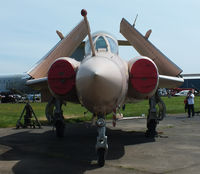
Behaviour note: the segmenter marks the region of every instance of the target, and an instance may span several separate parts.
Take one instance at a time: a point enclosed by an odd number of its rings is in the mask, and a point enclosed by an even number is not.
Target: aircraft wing
[[[179,87],[183,84],[184,80],[183,78],[168,76],[163,75],[159,75],[159,83],[158,87],[161,88],[174,88]]]
[[[178,76],[183,71],[169,59],[160,51],[148,40],[148,38],[151,32],[150,30],[147,32],[145,36],[144,36],[129,23],[123,18],[120,24],[120,32],[138,52],[140,54],[143,56],[146,56],[153,60],[157,66],[159,70],[159,74],[170,76]]]
[[[40,91],[41,95],[41,102],[46,102],[50,101],[50,100],[52,96],[50,93],[49,88],[48,90],[48,86],[47,77],[43,77],[45,78],[41,78],[29,80],[26,83],[26,85],[36,90]]]
[[[32,78],[42,78],[47,76],[47,73],[49,68],[53,62],[55,60],[60,57],[67,57],[71,56],[73,52],[77,49],[86,36],[87,34],[87,29],[84,20],[82,20],[68,35],[61,40],[35,65],[31,70],[27,72]]]
[[[36,90],[41,90],[48,87],[47,77],[43,77],[45,78],[41,78],[29,80],[26,82],[26,85],[31,87],[32,88]]]

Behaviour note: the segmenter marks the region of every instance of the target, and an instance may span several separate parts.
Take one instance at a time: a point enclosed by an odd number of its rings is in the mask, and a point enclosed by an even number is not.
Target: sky
[[[108,0],[47,0],[0,0],[1,4],[0,9],[0,74],[17,74],[26,72],[54,46],[59,40],[55,30],[61,31],[65,35],[71,31],[82,19],[80,12],[84,7],[88,12],[88,18],[92,32],[101,31],[106,31],[112,34],[118,39],[125,39],[119,32],[120,21],[124,17],[132,24],[138,13],[136,28],[144,35],[148,29],[152,29],[152,33],[149,39],[156,47],[183,70],[183,73],[200,73],[200,56],[199,52],[200,48],[200,0],[167,0],[163,1],[159,0]],[[119,54],[123,59],[128,60],[140,55],[131,47],[119,47]]]

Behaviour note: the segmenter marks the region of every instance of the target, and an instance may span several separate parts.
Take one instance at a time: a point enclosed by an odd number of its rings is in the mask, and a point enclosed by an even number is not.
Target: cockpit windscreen
[[[118,54],[118,44],[116,39],[115,39],[111,36],[107,34],[103,33],[99,33],[94,35],[93,35],[92,39],[94,44],[95,49],[98,53],[99,50],[108,52],[112,52],[114,54]],[[85,45],[85,52],[86,56],[90,55],[91,54],[91,50],[89,40],[88,40]]]

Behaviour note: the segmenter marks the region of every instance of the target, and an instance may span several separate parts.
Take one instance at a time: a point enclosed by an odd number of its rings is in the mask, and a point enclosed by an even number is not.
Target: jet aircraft
[[[26,93],[34,90],[30,88],[25,85],[26,83],[26,81],[31,77],[27,74],[25,73],[23,74],[16,74],[4,75],[0,75],[0,94],[5,94],[3,95],[9,94],[18,93],[22,94],[20,93]]]
[[[58,30],[57,33],[62,40],[28,72],[32,79],[27,81],[27,85],[41,91],[42,101],[48,101],[46,112],[47,119],[55,125],[57,136],[62,137],[64,134],[65,125],[62,110],[62,104],[69,101],[80,103],[88,110],[93,113],[94,118],[97,117],[96,123],[98,134],[96,146],[97,155],[97,159],[99,166],[103,166],[105,162],[105,157],[108,150],[106,131],[106,123],[105,119],[107,114],[114,112],[127,102],[132,102],[145,99],[149,99],[150,105],[149,113],[147,119],[147,136],[155,135],[157,122],[162,120],[165,114],[165,105],[159,97],[157,93],[157,88],[168,88],[180,86],[184,81],[180,76],[182,70],[171,61],[154,46],[148,39],[152,31],[148,31],[145,36],[141,34],[130,24],[123,18],[120,24],[120,31],[128,41],[119,41],[107,33],[101,32],[91,35],[89,23],[87,19],[87,11],[82,9],[81,13],[84,18],[65,38]],[[141,55],[131,59],[127,62],[118,55],[118,45],[132,45]],[[79,55],[80,61],[74,60],[73,55]],[[156,104],[159,104],[160,110],[156,111]],[[85,42],[83,41],[87,34],[89,39]]]

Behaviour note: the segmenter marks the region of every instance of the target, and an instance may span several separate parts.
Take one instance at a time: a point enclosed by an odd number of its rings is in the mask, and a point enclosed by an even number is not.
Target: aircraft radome
[[[161,87],[175,87],[180,86],[184,80],[180,77],[181,69],[173,63],[152,44],[147,40],[151,32],[147,32],[146,36],[142,36],[137,30],[123,18],[120,25],[120,31],[128,41],[119,41],[109,34],[101,32],[95,33],[91,37],[89,23],[87,19],[87,11],[82,9],[81,13],[84,18],[65,38],[58,30],[57,33],[61,40],[54,48],[31,69],[28,73],[32,78],[32,80],[27,81],[27,85],[31,86],[36,89],[41,91],[42,101],[48,101],[46,109],[46,115],[48,120],[53,123],[56,128],[57,137],[63,137],[65,128],[64,119],[61,107],[66,101],[70,101],[80,103],[88,110],[93,113],[93,116],[98,118],[96,122],[98,133],[96,147],[98,162],[99,166],[103,166],[105,162],[105,158],[108,148],[106,132],[106,124],[105,119],[106,115],[112,112],[116,113],[116,109],[119,109],[124,103],[137,100],[150,99],[150,107],[147,122],[147,136],[154,136],[156,133],[156,128],[158,121],[162,120],[165,114],[165,105],[159,97],[156,90]],[[118,45],[132,45],[141,55],[126,62],[126,61],[119,57],[118,52]],[[160,109],[157,115],[155,105],[159,103]],[[85,42],[83,41],[87,34],[89,39]],[[75,61],[73,56],[77,57]],[[114,122],[116,118],[114,115]],[[53,110],[55,105],[55,110]]]

